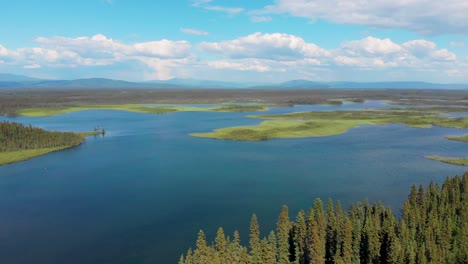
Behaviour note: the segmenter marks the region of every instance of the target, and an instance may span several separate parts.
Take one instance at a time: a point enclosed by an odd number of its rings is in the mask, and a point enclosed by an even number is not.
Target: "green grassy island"
[[[443,115],[444,113],[462,111],[462,110],[451,108],[410,108],[406,109],[382,109],[351,111],[333,111],[311,112],[303,112],[275,115],[270,115],[250,116],[253,118],[266,119],[257,126],[243,126],[223,128],[207,133],[192,133],[191,136],[219,139],[238,140],[257,141],[278,138],[291,138],[314,137],[328,136],[341,134],[352,128],[363,125],[403,124],[415,128],[428,128],[432,126],[437,126],[455,128],[468,128],[468,118],[449,118]]]
[[[447,136],[446,139],[456,141],[468,142],[468,134],[461,136]]]
[[[116,104],[114,105],[89,105],[72,107],[56,108],[29,108],[18,110],[16,115],[31,117],[43,117],[57,115],[86,110],[113,110],[151,114],[164,114],[176,112],[251,112],[266,111],[271,107],[264,105],[236,105],[234,104],[216,105],[212,107],[199,107],[179,105],[151,105],[129,104]]]
[[[296,263],[300,264],[319,263],[468,263],[468,241],[466,237],[468,233],[468,171],[464,175],[446,179],[442,186],[431,182],[427,188],[412,186],[408,198],[403,204],[401,212],[396,215],[381,203],[371,204],[367,201],[351,205],[349,210],[344,210],[339,202],[335,204],[330,199],[325,207],[321,200],[317,199],[307,211],[300,209],[295,220],[291,220],[287,206],[283,206],[277,221],[276,228],[265,235],[261,236],[257,217],[253,215],[250,225],[250,232],[247,243],[241,243],[239,232],[235,231],[232,237],[226,236],[222,228],[219,229],[213,242],[207,241],[204,231],[199,232],[195,247],[180,257],[178,264],[226,263],[252,263],[273,264]]]
[[[426,158],[434,160],[455,165],[464,166],[468,166],[468,158],[445,157],[442,157],[433,155],[431,156],[426,156]],[[467,135],[459,136],[447,136],[446,139],[455,141],[468,142],[468,133]]]
[[[18,123],[0,122],[0,165],[3,165],[22,161],[49,153],[77,146],[83,142],[87,136],[105,134],[104,130],[98,131],[77,133],[69,132],[52,132],[30,126],[25,126]]]
[[[458,158],[448,157],[430,156],[426,156],[426,158],[443,162],[455,165],[464,166],[468,166],[468,158]]]

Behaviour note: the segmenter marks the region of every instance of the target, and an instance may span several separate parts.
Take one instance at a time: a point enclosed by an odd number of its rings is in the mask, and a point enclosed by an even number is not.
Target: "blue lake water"
[[[455,156],[466,157],[468,153],[467,143],[444,140],[444,135],[466,135],[467,130],[443,128],[420,129],[410,128],[401,125],[365,126],[353,129],[342,135],[316,138],[270,140],[262,142],[242,142],[206,139],[190,137],[188,133],[209,131],[221,127],[258,124],[262,120],[245,118],[252,113],[202,113],[186,112],[161,115],[154,115],[112,111],[84,111],[45,118],[0,118],[33,125],[52,130],[87,131],[98,125],[109,131],[105,137],[91,137],[80,147],[50,154],[27,161],[0,167],[0,263],[28,264],[55,263],[79,264],[132,263],[176,263],[181,253],[194,244],[198,230],[203,229],[211,240],[219,226],[223,226],[229,234],[238,229],[244,242],[248,242],[248,225],[252,214],[257,213],[264,234],[274,226],[282,204],[289,205],[292,219],[300,208],[308,208],[316,197],[340,200],[346,207],[352,202],[361,201],[367,198],[372,202],[381,200],[398,212],[412,184],[427,184],[432,180],[441,183],[445,177],[463,173],[467,168],[424,159],[425,155]],[[269,113],[281,113],[297,111],[391,107],[376,101],[371,101],[364,104],[346,104],[342,106],[296,106],[270,109]]]

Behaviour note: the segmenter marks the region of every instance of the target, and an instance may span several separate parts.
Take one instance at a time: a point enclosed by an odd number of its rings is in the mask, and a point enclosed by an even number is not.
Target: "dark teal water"
[[[162,115],[152,115],[111,111],[84,111],[46,118],[24,118],[8,119],[55,130],[88,131],[98,124],[109,132],[105,137],[90,138],[82,145],[74,149],[54,153],[23,162],[0,167],[0,263],[17,264],[65,263],[69,264],[142,263],[176,263],[181,253],[194,244],[198,230],[203,229],[211,240],[218,226],[223,226],[230,234],[237,228],[246,243],[248,238],[248,226],[252,213],[257,213],[264,233],[274,227],[281,205],[288,204],[293,215],[301,208],[308,208],[316,197],[340,200],[344,205],[367,198],[371,201],[382,201],[398,212],[411,184],[426,184],[430,181],[442,182],[445,177],[463,173],[466,168],[424,159],[424,155],[468,156],[466,143],[445,140],[444,135],[463,135],[467,130],[441,128],[415,129],[397,125],[359,127],[342,135],[318,138],[270,140],[263,142],[241,142],[194,138],[187,135],[192,132],[202,132],[225,126],[256,124],[261,120],[244,118],[250,113],[181,113]],[[271,113],[305,110],[324,110],[371,107],[387,107],[377,102],[369,102],[365,105],[349,104],[340,107],[322,106],[298,106],[294,108],[271,109]]]

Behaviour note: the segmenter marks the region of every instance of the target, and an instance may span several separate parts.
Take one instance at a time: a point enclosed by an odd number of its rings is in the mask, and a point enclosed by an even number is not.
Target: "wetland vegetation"
[[[449,140],[457,141],[468,142],[468,134],[461,136],[447,136],[446,138]]]
[[[392,101],[398,104],[402,104],[422,106],[438,105],[443,106],[468,106],[468,92],[463,90],[447,90],[442,92],[438,90],[383,89],[301,89],[282,90],[274,89],[141,89],[137,88],[133,89],[88,89],[0,89],[0,115],[15,116],[24,109],[53,109],[57,111],[70,108],[81,107],[113,106],[118,105],[125,108],[126,105],[158,104],[236,104],[241,102],[254,103],[266,103],[274,105],[311,104],[325,104],[330,100],[337,100],[337,98],[348,98],[355,103],[361,103],[367,100],[383,100]],[[132,110],[141,111],[141,109],[136,109],[132,106]],[[168,111],[166,108],[161,111]]]
[[[149,105],[127,104],[122,104],[118,105],[93,105],[73,107],[63,108],[30,108],[18,110],[17,115],[31,117],[41,117],[50,116],[86,110],[113,110],[151,114],[164,114],[176,112],[250,112],[265,111],[269,109],[269,107],[264,105],[223,105],[211,107],[202,107],[178,105]]]
[[[468,158],[460,158],[448,157],[430,156],[426,156],[426,158],[439,161],[446,163],[451,164],[462,166],[468,166]]]
[[[257,141],[278,138],[291,138],[312,137],[327,136],[341,134],[352,128],[363,125],[372,125],[401,124],[416,128],[428,128],[432,126],[448,127],[453,128],[468,128],[468,118],[464,117],[456,118],[448,118],[442,114],[452,112],[467,111],[468,109],[448,108],[433,108],[429,109],[421,108],[415,108],[403,109],[382,109],[366,110],[302,112],[277,115],[267,115],[251,116],[252,118],[267,119],[256,126],[245,126],[222,128],[209,133],[193,133],[192,136],[220,139]]]

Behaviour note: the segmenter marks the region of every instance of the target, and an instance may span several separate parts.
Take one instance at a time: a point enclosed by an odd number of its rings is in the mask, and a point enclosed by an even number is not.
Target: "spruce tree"
[[[217,234],[215,240],[215,248],[221,260],[225,260],[226,252],[227,248],[226,247],[226,240],[224,232],[224,230],[220,227],[217,232]]]
[[[295,229],[293,240],[294,240],[295,256],[295,261],[294,263],[298,264],[302,264],[306,263],[306,259],[305,255],[307,246],[306,247],[307,225],[306,227],[305,212],[302,210],[300,210],[297,216],[295,225],[294,226],[294,231]]]
[[[250,225],[250,242],[249,240],[250,249],[251,263],[254,264],[259,264],[260,262],[260,234],[259,227],[256,215],[254,214],[252,217]]]
[[[278,247],[278,263],[281,264],[286,264],[290,263],[289,259],[290,255],[289,248],[290,250],[289,239],[290,221],[289,217],[288,208],[287,206],[283,205],[281,212],[278,219],[277,225]]]
[[[325,259],[325,263],[329,264],[333,264],[334,263],[334,259],[337,248],[337,228],[338,230],[337,223],[334,208],[333,201],[329,198],[327,205],[327,214],[326,237],[326,246]]]
[[[186,259],[185,257],[185,262],[183,263],[187,264],[197,264],[195,263],[194,263],[193,258],[193,252],[191,248],[189,248],[187,252]]]
[[[209,263],[208,252],[208,248],[206,242],[206,237],[203,231],[201,229],[198,234],[198,237],[196,243],[196,248],[194,252],[193,259],[194,263],[197,264],[202,264]]]
[[[309,221],[308,229],[309,243],[309,251],[308,249],[310,263],[315,264],[321,264],[325,263],[325,248],[323,247],[324,243],[324,237],[321,236],[319,232],[319,225],[315,219],[313,219]]]
[[[278,257],[278,245],[276,236],[274,232],[275,231],[270,231],[270,233],[268,237],[268,247],[269,249],[268,260],[273,263],[277,263]]]

